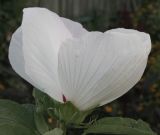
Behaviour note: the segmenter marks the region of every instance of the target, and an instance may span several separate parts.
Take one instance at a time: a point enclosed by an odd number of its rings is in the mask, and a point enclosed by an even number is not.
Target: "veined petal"
[[[79,93],[81,97],[82,92],[84,91],[79,88],[84,86],[83,82],[85,78],[86,72],[86,71],[90,63],[94,56],[95,49],[98,49],[95,47],[91,45],[93,44],[98,45],[102,33],[98,32],[91,33],[93,34],[87,33],[87,34],[84,38],[80,39],[70,40],[66,41],[63,46],[61,46],[59,53],[59,76],[62,88],[65,90],[64,93],[67,98],[67,100],[73,101],[74,95],[76,96]]]
[[[146,66],[147,60],[151,45],[149,37],[144,33],[137,33],[131,29],[130,32],[124,29],[123,28],[123,32],[120,32],[119,29],[115,30],[104,33],[96,32],[92,32],[88,33],[79,39],[72,40],[65,42],[63,46],[61,46],[59,54],[59,74],[62,87],[65,90],[68,100],[72,101],[79,109],[83,110],[99,105],[110,102],[124,94],[138,82],[142,75]],[[144,42],[143,38],[139,35],[143,35],[143,37],[148,37]]]
[[[133,36],[131,35],[135,35],[139,37],[142,42],[142,44],[140,44],[145,46],[143,47],[147,48],[145,50],[147,54],[149,54],[151,50],[151,42],[150,35],[146,33],[137,31],[138,30],[131,29],[117,28],[118,29],[114,29],[106,31],[107,32],[109,32],[117,34],[123,34],[124,36],[129,34],[129,35]]]
[[[24,79],[26,80],[33,85],[37,87],[39,86],[36,83],[35,85],[35,81],[31,80],[33,79],[31,78],[26,74],[25,69],[25,64],[23,52],[22,47],[23,43],[22,42],[22,31],[20,26],[14,33],[12,36],[9,48],[9,60],[13,69]]]
[[[25,64],[23,55],[22,46],[22,32],[20,27],[19,27],[12,36],[9,48],[9,59],[12,66],[15,71],[23,78],[28,81],[30,80],[28,76],[26,75],[25,70],[25,66],[24,68]]]
[[[58,54],[59,48],[62,43],[69,38],[73,38],[71,34],[65,26],[58,15],[46,9],[42,8],[26,8],[28,9],[24,9],[23,19],[21,29],[22,27],[22,39],[23,43],[22,46],[25,64],[25,73],[33,80],[36,85],[35,87],[36,87],[48,94],[53,98],[57,100],[62,102],[62,96],[63,92],[59,83],[58,72],[57,74],[58,58]]]
[[[73,21],[72,20],[61,17],[62,20],[65,25],[72,34],[72,36],[78,38],[82,36],[88,32],[84,27],[83,29],[83,27],[80,23]]]

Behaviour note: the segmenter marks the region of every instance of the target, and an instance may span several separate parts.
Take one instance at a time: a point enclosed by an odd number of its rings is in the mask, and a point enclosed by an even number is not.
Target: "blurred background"
[[[18,76],[12,69],[9,63],[8,58],[8,49],[11,36],[14,31],[20,25],[21,21],[22,13],[22,9],[25,7],[37,6],[38,7],[45,7],[57,13],[61,16],[69,18],[82,23],[85,28],[89,30],[106,31],[106,30],[118,27],[130,28],[135,29],[149,33],[151,35],[152,43],[152,51],[150,55],[147,68],[141,80],[135,87],[122,97],[105,106],[98,108],[95,114],[100,112],[100,117],[107,116],[117,116],[130,117],[136,119],[140,118],[149,123],[154,131],[160,134],[160,0],[0,0],[0,98],[6,99],[10,99],[20,103],[34,103],[34,100],[32,96],[32,86]]]

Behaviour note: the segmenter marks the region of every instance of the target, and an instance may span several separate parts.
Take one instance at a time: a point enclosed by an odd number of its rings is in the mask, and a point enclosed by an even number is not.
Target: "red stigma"
[[[67,101],[66,96],[65,98],[64,94],[62,94],[63,102],[66,103]]]

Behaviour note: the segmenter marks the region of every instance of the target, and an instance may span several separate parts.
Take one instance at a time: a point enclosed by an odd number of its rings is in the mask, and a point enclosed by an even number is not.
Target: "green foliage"
[[[4,124],[0,125],[0,131],[1,135],[39,135],[37,134],[30,130],[30,129],[18,124],[12,123],[7,124],[9,123],[2,123]]]
[[[37,130],[42,134],[43,134],[48,131],[49,131],[49,127],[42,113],[40,112],[36,112],[35,110],[34,114],[34,118]]]
[[[37,110],[40,112],[45,112],[47,111],[51,117],[55,117],[60,121],[65,123],[66,125],[71,124],[81,124],[83,122],[87,115],[88,115],[94,110],[83,111],[79,111],[71,102],[61,103],[54,100],[46,94],[38,90],[34,89],[33,95],[34,95],[36,102],[37,106]]]
[[[50,114],[57,117],[60,121],[64,122],[66,125],[71,124],[81,124],[83,122],[87,115],[89,115],[92,111],[93,110],[86,111],[82,112],[84,111],[79,111],[71,102],[67,102],[63,104],[60,104],[54,108],[50,108],[49,110],[49,114]]]
[[[150,128],[148,124],[141,120],[136,121],[136,120],[131,119],[127,118],[115,117],[111,117],[109,118],[103,118],[95,122],[95,123],[88,127],[88,128],[84,133],[84,135],[88,134],[89,133],[96,133],[107,134],[112,135],[110,134],[117,135],[121,135],[119,134],[128,135],[156,135]]]
[[[56,128],[50,131],[45,133],[44,135],[63,135],[63,131],[59,128]]]
[[[25,107],[18,104],[14,102],[7,100],[0,100],[0,133],[3,135],[35,135],[39,135],[36,129],[34,122],[33,116],[33,112],[27,109],[26,110],[26,105]]]
[[[87,112],[79,111],[71,102],[67,102],[63,104],[56,101],[55,101],[44,93],[34,89],[34,96],[36,101],[36,105],[27,104],[21,105],[11,101],[5,100],[0,100],[0,132],[4,135],[40,135],[65,135],[67,134],[67,130],[72,126],[73,129],[80,129],[84,130],[84,134],[83,135],[90,133],[113,134],[138,135],[156,135],[150,128],[148,124],[140,120],[136,121],[132,119],[127,118],[113,117],[107,118],[103,118],[97,121],[93,121],[90,123],[83,123],[84,119],[92,112],[90,111],[85,111]],[[57,118],[56,120],[57,122],[54,127],[51,127],[47,121],[46,122],[47,113],[51,116],[52,119]]]

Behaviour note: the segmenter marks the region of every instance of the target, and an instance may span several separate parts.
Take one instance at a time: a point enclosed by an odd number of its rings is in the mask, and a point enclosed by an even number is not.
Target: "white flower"
[[[84,110],[98,105],[102,105],[110,102],[124,94],[136,84],[140,79],[145,69],[149,53],[151,49],[151,44],[150,37],[148,34],[134,30],[120,28],[107,31],[103,33],[101,32],[89,32],[86,30],[78,23],[65,18],[60,17],[56,14],[44,8],[28,8],[24,9],[23,20],[21,25],[12,36],[9,51],[9,56],[10,62],[14,70],[22,77],[29,82],[35,87],[46,93],[57,101],[63,102],[62,95],[65,95],[66,99],[72,103],[81,110]]]

